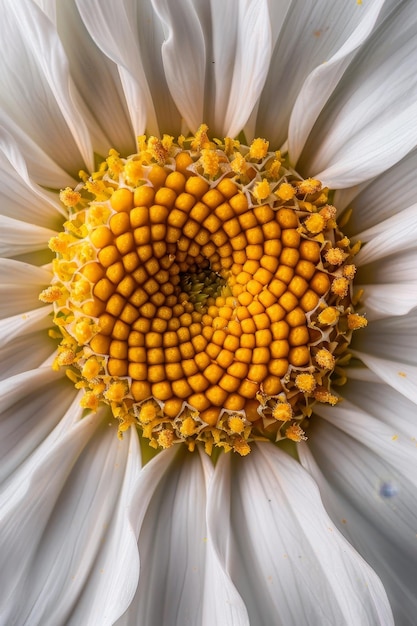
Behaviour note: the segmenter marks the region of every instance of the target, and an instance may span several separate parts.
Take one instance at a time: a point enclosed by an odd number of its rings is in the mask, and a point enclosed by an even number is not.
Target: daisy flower
[[[0,63],[1,309],[0,625],[158,625],[412,625],[417,613],[417,430],[416,426],[417,248],[416,168],[417,164],[417,15],[413,0],[226,0],[64,0],[0,0],[3,53]]]

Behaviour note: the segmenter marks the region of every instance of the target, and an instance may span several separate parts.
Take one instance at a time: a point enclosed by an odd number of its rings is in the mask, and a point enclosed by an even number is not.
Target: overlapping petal
[[[2,495],[2,554],[6,556],[2,573],[4,579],[1,590],[2,600],[1,618],[3,623],[46,622],[54,623],[111,625],[122,614],[132,598],[137,581],[138,559],[135,540],[127,515],[127,507],[138,472],[140,456],[134,430],[122,443],[116,438],[114,429],[103,424],[102,415],[98,414],[94,417],[87,418],[66,429],[65,435],[51,443],[46,440],[42,447],[42,454],[35,452],[15,475]]]
[[[135,147],[134,134],[117,65],[105,55],[101,51],[93,41],[79,13],[74,0],[67,2],[46,2],[44,8],[54,23],[66,54],[72,78],[90,111],[94,113],[95,118],[107,142],[105,155],[110,146],[116,147],[123,154],[131,154]]]
[[[412,623],[416,608],[414,583],[417,567],[415,532],[417,520],[416,497],[416,444],[415,405],[385,384],[353,381],[347,387],[343,403],[335,409],[320,407],[318,411],[326,421],[316,419],[311,430],[308,446],[300,446],[300,460],[317,480],[328,511],[344,534],[380,574],[400,624]]]
[[[414,122],[417,112],[417,81],[414,67],[417,57],[417,16],[412,2],[404,1],[391,6],[391,11],[357,56],[345,76],[342,84],[323,111],[306,145],[305,153],[301,161],[301,168],[312,173],[332,188],[347,188],[373,178],[396,163],[417,145],[417,131]]]
[[[0,183],[2,190],[0,229],[1,260],[0,352],[0,548],[3,560],[0,578],[0,624],[136,625],[157,623],[237,626],[311,624],[389,626],[393,620],[380,575],[400,625],[413,623],[417,608],[413,586],[417,575],[416,442],[417,364],[416,206],[417,18],[413,1],[335,2],[240,0],[202,2],[155,0],[73,0],[63,3],[45,0],[1,0],[3,57],[0,69]],[[194,131],[205,120],[216,135],[265,135],[276,149],[288,139],[290,158],[308,175],[317,175],[339,192],[343,207],[353,199],[354,212],[346,233],[365,244],[357,256],[358,287],[364,289],[363,308],[372,324],[355,335],[343,402],[335,407],[318,406],[307,443],[299,446],[301,464],[271,444],[257,444],[247,459],[221,455],[215,467],[205,455],[173,449],[160,454],[142,468],[137,432],[133,429],[120,441],[107,412],[84,416],[71,382],[50,367],[54,345],[46,338],[52,307],[39,305],[37,294],[50,280],[43,252],[65,218],[56,191],[71,184],[79,167],[93,168],[95,154],[105,155],[110,147],[131,152],[137,134]]]
[[[17,138],[2,127],[0,131],[0,181],[2,192],[2,209],[1,214],[44,227],[54,226],[58,219],[62,220],[65,214],[63,209],[58,201],[57,194],[49,191],[39,185],[59,188],[66,185],[74,185],[75,181],[59,168],[31,141],[26,137],[24,141],[20,134]]]
[[[107,0],[103,2],[93,1],[77,0],[77,6],[83,21],[95,43],[102,52],[117,65],[131,122],[135,135],[140,135],[146,132],[157,135],[165,130],[159,128],[154,102],[145,69],[145,54],[142,54],[138,34],[137,23],[143,19],[142,28],[148,28],[155,36],[158,31],[154,30],[152,12],[150,13],[149,3],[145,2],[142,7],[137,7],[135,2],[131,0],[124,0],[117,4]],[[154,101],[160,101],[158,96]]]
[[[10,259],[0,259],[0,272],[4,277],[3,281],[0,286],[0,319],[11,316],[29,309],[39,304],[39,294],[42,289],[49,285],[51,276],[50,272],[46,269],[35,266]]]
[[[96,144],[105,145],[94,118],[79,95],[73,83],[63,49],[52,23],[42,11],[30,0],[24,0],[18,4],[7,0],[3,0],[3,17],[0,28],[2,43],[8,54],[0,68],[2,87],[0,99],[2,110],[64,170],[73,174],[82,166],[93,167],[93,147],[91,137],[94,136]]]
[[[288,149],[292,163],[296,163],[299,158],[308,136],[325,104],[335,89],[349,65],[355,53],[367,39],[372,32],[385,0],[366,5],[363,16],[359,19],[356,27],[337,52],[329,59],[314,69],[305,80],[299,92],[291,113],[288,132]],[[322,36],[322,33],[315,33],[315,36]],[[340,21],[344,18],[340,16]]]
[[[209,525],[214,541],[221,542],[228,530],[225,516],[217,510],[217,520],[212,507],[215,501],[230,502],[230,524],[233,529],[232,540],[223,555],[228,573],[244,599],[249,613],[250,623],[291,625],[326,624],[392,624],[392,616],[383,588],[377,576],[343,538],[329,519],[320,499],[316,485],[295,460],[270,444],[259,444],[249,457],[240,462],[224,455],[217,464],[212,489],[216,496],[209,504]],[[229,479],[232,470],[233,488]]]
[[[213,88],[215,99],[213,104],[214,132],[222,136],[237,136],[248,120],[257,102],[265,82],[272,52],[272,35],[268,5],[266,1],[240,0],[226,3],[221,0],[213,0],[211,4],[213,37],[213,48],[212,61],[214,77],[214,84]],[[224,36],[224,24],[228,24],[228,37]]]
[[[272,38],[275,45],[268,74],[260,100],[256,124],[256,133],[269,138],[277,149],[285,142],[288,136],[288,128],[294,105],[309,75],[326,74],[325,64],[335,57],[329,73],[332,77],[332,88],[351,59],[352,53],[355,48],[355,41],[359,42],[362,36],[367,37],[366,29],[361,26],[364,21],[371,25],[374,18],[374,11],[378,12],[382,3],[372,3],[355,6],[344,2],[325,3],[321,2],[309,2],[307,6],[304,1],[294,0],[290,2],[283,1],[271,3]],[[304,140],[295,140],[295,132],[304,133],[323,106],[328,96],[326,83],[326,91],[322,94],[314,91],[317,101],[309,102],[309,109],[312,104],[314,113],[310,116],[301,99],[297,107],[297,120],[302,120],[300,130],[296,129],[296,118],[292,121],[291,142],[296,144],[297,153]],[[310,87],[308,81],[305,86],[302,99]]]
[[[61,418],[73,402],[76,395],[67,380],[63,380],[63,372],[53,372],[51,367],[46,366],[34,370],[30,370],[11,376],[0,383],[1,412],[0,421],[0,448],[2,461],[0,471],[0,480],[1,484],[17,470],[22,462],[40,446],[56,426]],[[81,410],[77,403],[71,410],[71,414],[80,417]],[[63,427],[67,428],[67,421],[64,419]],[[61,411],[56,411],[59,405]]]
[[[207,483],[212,470],[210,461],[197,454],[172,449],[159,455],[147,464],[140,474],[130,512],[130,517],[136,529],[140,560],[140,575],[136,594],[127,612],[117,623],[118,626],[138,626],[144,623],[167,623],[180,625],[202,623],[202,615],[205,598],[203,592],[205,581],[205,567],[207,547],[207,536],[205,518]]]

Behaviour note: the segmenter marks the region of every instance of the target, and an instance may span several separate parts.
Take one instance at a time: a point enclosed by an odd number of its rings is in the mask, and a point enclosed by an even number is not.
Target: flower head
[[[0,601],[6,623],[98,624],[141,623],[297,624],[316,623],[388,625],[413,622],[417,435],[414,431],[416,354],[416,94],[417,18],[412,1],[317,2],[309,8],[299,0],[279,9],[265,0],[199,3],[130,0],[120,4],[82,0],[63,3],[3,0],[1,80],[2,280],[2,448],[0,547],[4,572]]]

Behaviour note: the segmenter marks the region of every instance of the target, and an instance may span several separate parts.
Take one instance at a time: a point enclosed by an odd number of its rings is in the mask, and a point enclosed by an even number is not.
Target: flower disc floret
[[[354,311],[350,295],[354,271],[352,248],[337,226],[334,207],[328,204],[328,191],[315,179],[302,180],[284,161],[279,153],[268,152],[268,142],[258,138],[248,147],[232,139],[209,141],[206,127],[202,126],[193,138],[138,138],[139,152],[124,159],[114,149],[97,170],[73,191],[66,189],[61,195],[69,215],[63,231],[50,245],[56,254],[53,284],[40,295],[45,302],[54,302],[55,320],[62,337],[54,367],[70,366],[70,376],[85,393],[84,407],[95,410],[99,403],[108,403],[120,424],[120,435],[133,424],[139,427],[152,446],[165,448],[182,441],[191,449],[201,442],[209,454],[215,445],[245,455],[250,451],[250,442],[257,438],[302,440],[315,401],[334,403],[338,399],[331,391],[331,376],[354,331],[367,323]]]

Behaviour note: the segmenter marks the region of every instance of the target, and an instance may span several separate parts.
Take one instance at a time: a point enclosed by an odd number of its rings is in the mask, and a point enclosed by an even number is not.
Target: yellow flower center
[[[81,405],[95,411],[101,402],[107,403],[120,424],[120,435],[132,425],[138,426],[153,447],[167,447],[183,441],[192,450],[199,441],[210,454],[214,445],[246,455],[250,450],[250,442],[259,438],[301,440],[315,402],[337,403],[330,380],[347,348],[352,331],[365,325],[366,320],[354,312],[350,295],[355,268],[351,261],[355,251],[337,227],[335,207],[328,203],[329,192],[315,179],[302,180],[278,153],[268,151],[268,142],[257,138],[248,148],[231,139],[209,141],[205,125],[192,138],[138,138],[139,152],[125,159],[113,150],[93,175],[82,174],[83,181],[75,191],[66,188],[60,196],[70,215],[63,232],[51,240],[50,247],[56,254],[53,283],[41,295],[41,300],[55,303],[55,321],[62,337],[54,367],[69,366],[68,375],[85,393]]]

